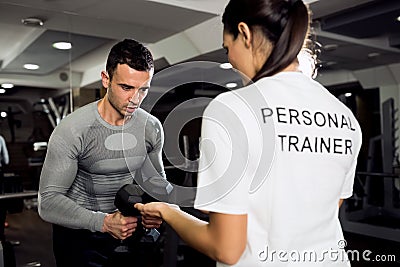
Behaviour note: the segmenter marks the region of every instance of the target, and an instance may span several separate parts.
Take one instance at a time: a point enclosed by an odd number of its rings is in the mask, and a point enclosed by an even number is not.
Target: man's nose
[[[130,98],[130,102],[132,102],[136,104],[138,103],[139,97],[139,91],[137,90],[132,90],[132,94]]]

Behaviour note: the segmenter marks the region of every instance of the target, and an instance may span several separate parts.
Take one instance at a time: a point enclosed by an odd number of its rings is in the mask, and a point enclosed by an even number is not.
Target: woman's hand
[[[167,209],[179,209],[179,207],[175,205],[168,204],[163,202],[153,202],[145,204],[140,203],[136,203],[134,207],[140,211],[142,215],[142,223],[145,228],[159,228],[163,220],[163,213],[167,211]]]

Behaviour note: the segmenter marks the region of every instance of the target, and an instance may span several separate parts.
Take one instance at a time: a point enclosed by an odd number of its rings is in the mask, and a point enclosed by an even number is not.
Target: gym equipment
[[[11,241],[0,241],[0,267],[14,267],[16,266],[16,262],[14,250],[13,245],[9,242]]]
[[[396,166],[399,166],[396,151],[395,143],[397,139],[396,116],[397,112],[394,108],[394,99],[389,99],[382,104],[382,133],[374,137],[369,140],[367,167],[367,171],[357,171],[354,186],[354,196],[345,201],[340,211],[340,217],[343,230],[349,232],[400,242],[400,173],[396,171]]]
[[[2,244],[2,242],[0,242],[0,267],[4,267],[4,258],[3,256],[4,252]]]
[[[157,201],[142,190],[139,185],[133,184],[126,184],[120,188],[116,194],[114,202],[115,205],[121,213],[125,216],[134,216],[139,218],[138,226],[135,232],[136,238],[141,242],[156,242],[161,234],[155,229],[146,229],[141,226],[140,221],[141,217],[140,212],[133,206],[137,203],[146,203],[150,202]]]
[[[4,241],[0,241],[0,267],[14,267],[16,266],[16,262],[14,249],[13,242],[11,241],[6,240]],[[20,192],[6,193],[0,194],[0,200],[8,200],[8,201],[12,200],[16,200],[20,199],[23,204],[22,199],[34,197],[37,197],[37,191],[23,191],[25,192]]]
[[[203,254],[188,246],[169,225],[166,225],[164,233],[165,242],[163,248],[163,267],[190,266],[197,266],[208,267],[217,265],[215,262]],[[181,183],[179,185],[187,187],[195,187],[197,184],[197,177],[198,161],[199,153],[198,149],[199,145],[199,138],[192,140],[194,149],[190,149],[190,139],[188,135],[182,135],[182,147],[184,159],[183,165],[175,166],[165,166],[165,169],[167,178],[173,178],[177,173],[177,171],[183,172]],[[207,221],[209,219],[208,215],[191,207],[181,207],[182,210],[202,220]]]
[[[55,102],[53,97],[50,97],[46,99],[42,98],[39,102],[35,103],[34,106],[38,105],[42,106],[43,112],[47,114],[49,120],[53,128],[54,128],[59,124],[61,120],[67,116],[71,108],[70,105],[70,98],[69,94],[65,94],[61,96],[60,95],[58,103]]]

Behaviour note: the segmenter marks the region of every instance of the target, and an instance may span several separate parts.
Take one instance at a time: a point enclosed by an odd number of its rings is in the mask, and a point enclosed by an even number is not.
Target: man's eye
[[[139,89],[143,92],[147,92],[148,90],[148,88],[141,88]]]

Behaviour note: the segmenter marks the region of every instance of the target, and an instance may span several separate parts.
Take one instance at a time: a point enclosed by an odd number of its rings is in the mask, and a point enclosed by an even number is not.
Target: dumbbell
[[[123,216],[131,216],[138,217],[140,224],[141,218],[141,213],[133,206],[137,203],[147,203],[152,202],[157,200],[153,198],[142,190],[139,185],[135,184],[126,184],[119,189],[116,194],[114,201],[115,205]],[[147,229],[141,226],[137,228],[136,234],[140,236],[140,242],[156,242],[161,234],[155,229]]]

